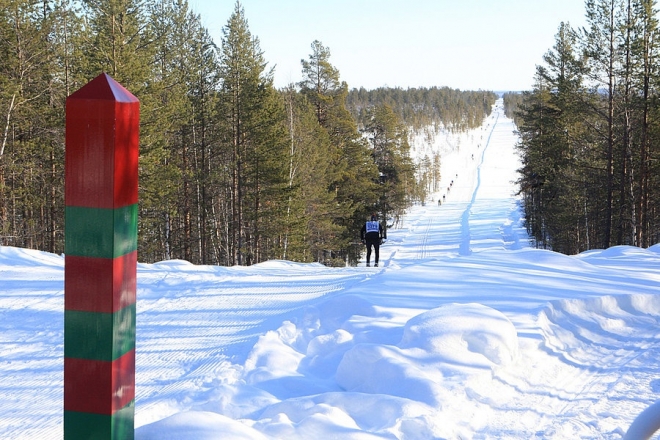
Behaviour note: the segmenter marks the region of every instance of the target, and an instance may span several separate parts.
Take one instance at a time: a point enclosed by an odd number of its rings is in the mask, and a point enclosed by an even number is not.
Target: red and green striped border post
[[[66,103],[65,202],[65,313],[64,346],[64,439],[134,439],[135,353],[137,247],[139,100],[105,72],[68,97]]]

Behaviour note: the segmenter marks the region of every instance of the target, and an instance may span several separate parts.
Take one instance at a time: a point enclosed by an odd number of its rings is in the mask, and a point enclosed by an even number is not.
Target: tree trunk
[[[613,159],[614,157],[614,98],[615,78],[614,72],[615,50],[614,19],[614,1],[610,1],[611,8],[610,11],[608,58],[608,69],[607,73],[608,79],[608,104],[607,122],[608,126],[607,131],[607,148],[606,155],[607,159],[606,172],[606,193],[605,224],[603,234],[603,245],[605,249],[609,248],[611,244],[613,209],[614,175]]]

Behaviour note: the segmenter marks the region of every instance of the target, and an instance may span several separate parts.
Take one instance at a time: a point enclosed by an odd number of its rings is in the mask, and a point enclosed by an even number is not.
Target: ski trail
[[[427,255],[427,250],[429,238],[429,233],[431,229],[433,222],[433,216],[429,216],[428,221],[424,229],[423,235],[422,233],[420,243],[418,247],[417,259],[419,260],[424,259]]]
[[[472,193],[472,196],[466,208],[461,217],[461,240],[459,248],[459,256],[469,256],[471,253],[471,243],[470,220],[471,211],[474,205],[481,186],[481,167],[484,162],[484,157],[489,147],[492,135],[499,120],[500,113],[499,108],[495,113],[496,117],[481,154],[479,163],[476,172],[476,184]]]
[[[516,144],[513,122],[504,116],[501,101],[494,105],[492,113],[484,121],[481,127],[465,134],[459,140],[451,139],[444,140],[449,147],[443,150],[441,191],[431,194],[432,201],[441,200],[440,204],[433,203],[424,207],[416,207],[413,215],[409,217],[403,238],[396,242],[390,241],[387,246],[389,253],[388,263],[395,262],[399,267],[417,263],[422,260],[460,256],[469,256],[472,252],[494,247],[510,249],[524,248],[525,237],[518,237],[522,214],[514,197],[503,199],[492,192],[501,192],[502,188],[513,187],[513,183],[502,179],[501,167],[488,165],[491,158],[511,154],[511,146]],[[520,165],[508,162],[506,166],[515,169]],[[380,248],[382,258],[384,248]]]

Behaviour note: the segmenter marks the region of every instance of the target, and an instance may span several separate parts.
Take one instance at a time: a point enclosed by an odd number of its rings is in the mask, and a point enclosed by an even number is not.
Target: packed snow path
[[[657,375],[660,365],[660,248],[617,247],[570,257],[529,247],[515,193],[516,137],[512,121],[504,115],[500,100],[481,128],[464,134],[439,133],[423,148],[443,150],[441,189],[425,205],[412,208],[381,249],[381,268],[327,268],[320,265],[274,261],[250,267],[195,266],[179,260],[138,266],[136,439],[308,439],[313,438],[372,439],[521,439],[621,438],[636,415],[655,401],[660,385]],[[0,439],[57,439],[62,437],[63,297],[63,257],[0,246]]]

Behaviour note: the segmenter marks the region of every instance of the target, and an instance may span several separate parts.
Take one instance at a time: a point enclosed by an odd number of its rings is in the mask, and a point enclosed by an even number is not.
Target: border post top
[[[139,100],[123,86],[106,73],[102,73],[75,92],[70,95],[66,100],[87,100],[91,99],[102,100],[110,100],[123,103],[139,103]]]

